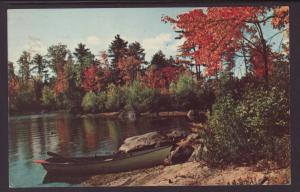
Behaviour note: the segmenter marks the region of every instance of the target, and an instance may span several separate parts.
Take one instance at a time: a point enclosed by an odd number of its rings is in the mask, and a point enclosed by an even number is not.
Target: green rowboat
[[[65,157],[54,157],[44,160],[38,160],[33,162],[41,164],[48,173],[59,174],[88,174],[111,173],[120,172],[150,167],[157,165],[162,164],[167,157],[170,153],[172,146],[164,146],[161,147],[134,152],[125,154],[121,154],[113,156],[109,156],[83,157],[63,158]]]

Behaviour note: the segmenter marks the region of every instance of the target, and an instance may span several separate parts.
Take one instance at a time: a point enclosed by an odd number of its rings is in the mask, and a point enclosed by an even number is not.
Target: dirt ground
[[[268,170],[264,170],[256,171],[254,167],[229,167],[222,169],[210,168],[203,163],[199,162],[187,162],[181,164],[166,166],[161,165],[151,168],[138,170],[127,172],[111,174],[107,174],[92,176],[81,184],[84,186],[183,186],[187,185],[191,186],[210,185],[262,185],[285,184],[290,184],[290,167],[284,169]]]

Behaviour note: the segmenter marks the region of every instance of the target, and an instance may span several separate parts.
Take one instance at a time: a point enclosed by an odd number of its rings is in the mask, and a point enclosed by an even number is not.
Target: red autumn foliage
[[[107,69],[109,68],[109,64],[108,55],[106,52],[107,51],[102,51],[101,53],[100,51],[100,56],[102,68]]]
[[[133,56],[129,56],[131,57],[123,58],[119,59],[118,64],[117,62],[117,67],[120,71],[120,76],[119,78],[127,85],[131,84],[137,77],[141,63],[141,62],[134,57]]]
[[[251,56],[250,60],[253,65],[253,70],[252,70],[257,77],[263,77],[264,75],[264,61],[262,53],[255,49],[253,49],[251,53],[252,57]],[[268,60],[269,74],[267,75],[270,75],[272,71],[272,65],[273,65],[271,52],[269,49]]]
[[[100,71],[98,67],[95,65],[93,65],[85,69],[84,74],[83,88],[87,91],[97,91],[101,89],[100,78],[98,75],[99,71]]]
[[[57,73],[57,78],[54,88],[56,95],[58,95],[64,92],[68,89],[68,78],[67,80],[66,76],[62,70],[59,70]]]
[[[274,11],[274,17],[272,19],[271,23],[274,28],[279,29],[283,28],[285,25],[289,24],[289,7],[287,6],[280,6],[282,7],[278,7],[274,8],[273,13]]]
[[[18,82],[16,77],[12,77],[14,78],[10,78],[8,84],[8,94],[10,98],[11,96],[12,98],[13,94],[14,96],[17,90]]]
[[[106,86],[107,84],[110,80],[112,74],[110,73],[112,72],[107,69],[103,69],[96,65],[93,65],[85,69],[84,74],[83,86],[84,90],[89,91],[93,91],[95,92],[103,90]]]
[[[144,77],[143,76],[143,80],[148,87],[155,88],[159,88],[162,93],[167,92],[169,87],[170,83],[174,82],[178,80],[179,76],[183,71],[183,68],[181,68],[173,66],[166,66],[168,67],[158,68],[160,69],[151,68],[147,70]]]
[[[247,41],[248,50],[257,49],[257,44],[248,41],[257,38],[262,39],[262,35],[260,25],[265,25],[269,19],[273,19],[272,22],[273,26],[279,28],[288,22],[288,7],[281,7],[274,10],[274,15],[269,16],[268,14],[269,8],[265,7],[212,7],[205,9],[196,9],[192,11],[178,15],[176,19],[166,16],[161,20],[172,24],[174,29],[178,30],[181,33],[179,38],[184,38],[185,41],[181,47],[183,57],[192,57],[198,65],[206,65],[206,76],[212,76],[224,69],[224,62],[230,68],[234,67],[234,62],[233,58],[235,54],[241,50],[245,38],[253,38]],[[258,69],[255,71],[259,72],[266,69]],[[259,45],[262,41],[256,41]],[[247,32],[248,36],[245,35]]]

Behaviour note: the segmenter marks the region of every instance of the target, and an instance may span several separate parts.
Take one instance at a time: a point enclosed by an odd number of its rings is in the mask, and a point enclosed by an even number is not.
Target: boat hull
[[[144,168],[151,167],[157,165],[162,164],[169,154],[171,150],[172,146],[168,146],[153,150],[149,150],[140,152],[136,152],[136,153],[123,158],[119,158],[114,160],[101,161],[79,162],[54,163],[53,162],[49,163],[49,162],[42,163],[43,167],[47,170],[48,173],[70,174],[84,174],[105,173],[109,173],[122,172],[131,170]]]

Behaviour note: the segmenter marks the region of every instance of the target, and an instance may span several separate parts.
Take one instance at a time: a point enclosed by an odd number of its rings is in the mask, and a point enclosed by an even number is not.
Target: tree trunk
[[[264,61],[264,68],[265,68],[264,72],[264,76],[266,83],[267,87],[268,85],[268,77],[269,73],[268,62],[268,55],[266,41],[264,38],[261,27],[259,23],[257,23],[257,27],[258,27],[261,40],[262,48],[263,48],[262,52]]]

